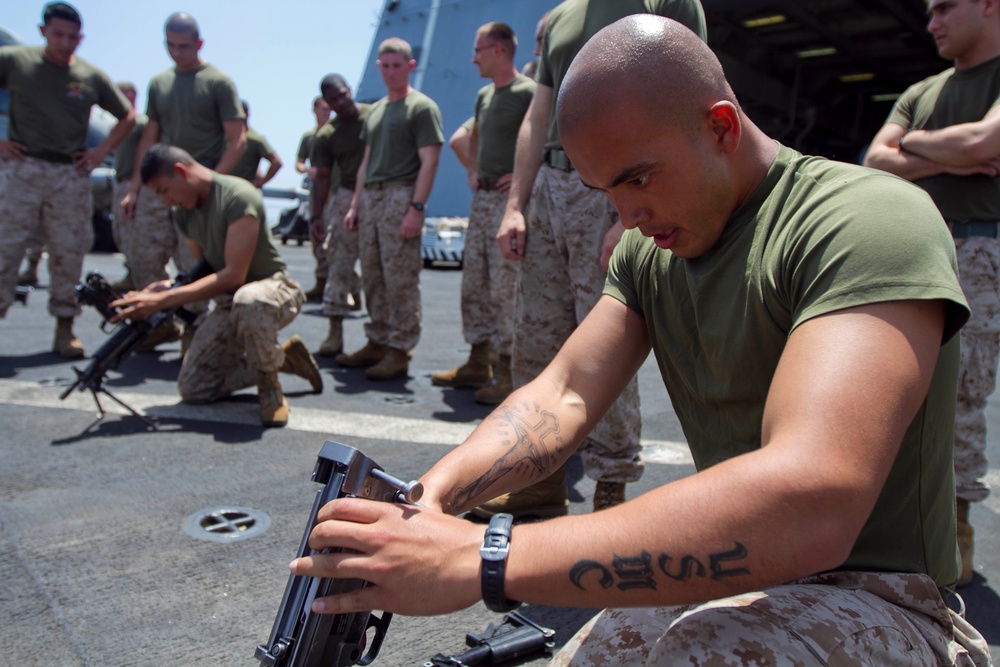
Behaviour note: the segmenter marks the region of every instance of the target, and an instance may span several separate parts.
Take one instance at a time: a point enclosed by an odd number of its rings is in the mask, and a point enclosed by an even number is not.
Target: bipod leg
[[[128,411],[133,415],[143,421],[151,430],[158,431],[158,426],[154,421],[142,414],[119,398],[109,390],[102,386],[98,389],[90,389],[100,411],[100,415],[97,421],[100,421],[106,414],[98,398],[97,391],[102,392]]]

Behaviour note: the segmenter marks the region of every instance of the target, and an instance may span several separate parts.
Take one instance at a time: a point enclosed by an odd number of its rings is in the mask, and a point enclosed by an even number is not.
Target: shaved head
[[[560,88],[557,101],[557,117],[561,135],[594,117],[595,107],[605,110],[618,104],[641,108],[677,126],[693,128],[714,102],[724,100],[736,104],[735,96],[714,53],[695,33],[674,20],[647,14],[626,17],[599,31],[581,50],[574,60]]]

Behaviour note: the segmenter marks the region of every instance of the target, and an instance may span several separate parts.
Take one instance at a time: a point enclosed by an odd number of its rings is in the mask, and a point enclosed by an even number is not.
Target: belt
[[[560,149],[548,148],[543,151],[543,159],[544,163],[556,169],[567,172],[572,172],[574,168],[566,153]]]
[[[478,179],[478,189],[484,191],[495,191],[499,190],[499,179],[494,180],[486,179]]]
[[[36,151],[32,152],[24,152],[25,157],[35,158],[36,159],[51,163],[60,164],[73,164],[74,158],[70,155],[47,151]]]
[[[409,186],[411,187],[415,185],[415,180],[384,180],[386,181],[368,182],[365,183],[365,189],[374,190],[381,190],[393,186]]]
[[[957,220],[949,220],[948,222],[953,238],[985,237],[990,238],[998,238],[998,221],[989,222],[985,221]]]

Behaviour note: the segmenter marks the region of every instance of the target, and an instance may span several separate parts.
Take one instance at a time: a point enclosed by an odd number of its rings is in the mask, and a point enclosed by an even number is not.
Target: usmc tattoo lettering
[[[588,559],[578,561],[570,570],[569,577],[572,584],[581,590],[586,590],[588,581],[595,582],[604,590],[613,586],[622,591],[641,589],[657,590],[657,575],[662,575],[676,582],[683,582],[695,577],[716,580],[735,576],[750,575],[750,570],[744,565],[749,552],[741,542],[735,542],[732,550],[707,555],[708,567],[695,555],[687,554],[680,557],[674,567],[675,558],[663,551],[658,555],[654,569],[652,555],[644,550],[635,556],[623,556],[616,554],[609,565]]]

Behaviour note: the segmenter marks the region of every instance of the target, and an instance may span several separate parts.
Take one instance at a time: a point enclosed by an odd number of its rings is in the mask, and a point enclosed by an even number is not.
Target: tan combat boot
[[[342,318],[338,317],[329,317],[329,328],[327,337],[323,340],[318,349],[317,354],[322,357],[335,357],[343,352],[343,333]]]
[[[182,336],[182,329],[180,325],[172,319],[168,318],[150,331],[140,345],[136,348],[137,352],[146,352],[153,351],[158,345],[170,343],[180,340]]]
[[[326,280],[325,278],[317,278],[316,283],[310,290],[305,293],[307,301],[321,301],[325,290]]]
[[[598,511],[619,505],[625,502],[625,492],[626,484],[622,482],[616,482],[598,481],[596,485],[593,501],[593,505],[594,511]]]
[[[464,364],[454,369],[434,373],[431,378],[433,385],[460,388],[480,388],[487,384],[492,378],[492,370],[489,358],[490,344],[486,342],[472,345],[468,360]]]
[[[262,425],[268,427],[282,427],[288,424],[289,407],[280,385],[276,371],[269,372],[259,371],[257,387],[260,406],[260,417]]]
[[[365,374],[368,379],[378,381],[389,380],[407,376],[408,370],[409,354],[405,351],[397,348],[388,347],[386,356],[381,361],[365,370]]]
[[[58,317],[53,346],[53,352],[66,359],[76,359],[84,357],[84,349],[81,342],[76,338],[73,332],[73,324],[74,318],[70,317]]]
[[[969,522],[968,517],[970,504],[968,500],[957,499],[956,503],[957,517],[957,533],[958,545],[961,558],[961,573],[957,586],[962,587],[967,586],[972,583],[974,577],[973,560],[974,543],[973,538],[974,532]]]
[[[375,365],[384,359],[388,350],[387,346],[369,340],[362,349],[350,354],[343,353],[336,356],[336,360],[339,365],[352,368],[365,368]]]
[[[500,355],[498,362],[493,367],[493,381],[476,391],[474,397],[476,403],[487,405],[499,405],[513,391],[511,371],[511,357],[507,355]]]
[[[470,510],[471,514],[483,519],[488,519],[497,514],[504,513],[511,514],[515,519],[528,518],[546,519],[566,515],[568,511],[568,499],[565,481],[565,466],[563,466],[547,478],[517,492],[502,495]]]
[[[320,369],[314,358],[308,351],[306,346],[299,335],[295,334],[286,341],[282,346],[284,354],[284,362],[279,371],[296,375],[309,381],[315,393],[321,393],[323,388],[323,381]]]

